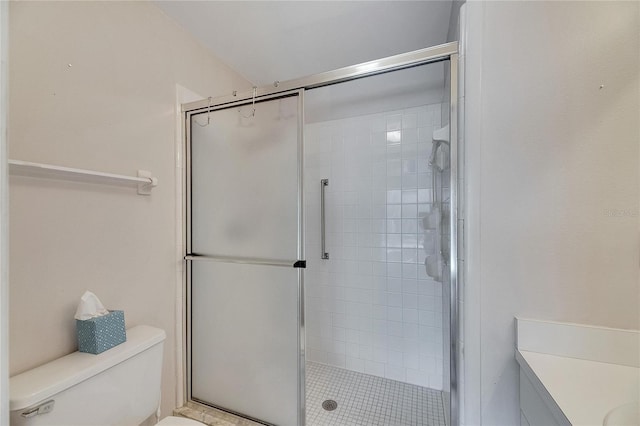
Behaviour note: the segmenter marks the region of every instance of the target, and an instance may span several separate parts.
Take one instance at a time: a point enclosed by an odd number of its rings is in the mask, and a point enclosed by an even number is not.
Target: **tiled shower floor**
[[[431,389],[312,362],[306,362],[306,394],[307,426],[442,426],[446,426],[442,396],[442,392]],[[322,402],[328,399],[335,400],[339,406],[333,411],[325,411],[322,407]]]

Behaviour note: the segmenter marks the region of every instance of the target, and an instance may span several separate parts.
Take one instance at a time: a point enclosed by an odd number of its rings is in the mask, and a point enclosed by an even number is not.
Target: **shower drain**
[[[336,401],[332,400],[325,400],[322,404],[322,408],[327,411],[332,411],[336,409],[338,405]]]

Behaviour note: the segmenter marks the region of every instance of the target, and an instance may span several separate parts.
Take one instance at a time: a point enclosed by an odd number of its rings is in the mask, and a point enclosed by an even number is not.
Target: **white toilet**
[[[137,426],[156,413],[160,402],[160,398],[163,345],[166,335],[163,330],[147,326],[138,326],[128,330],[126,342],[98,355],[76,352],[10,378],[10,422],[12,426],[56,426]],[[200,422],[180,417],[166,417],[157,424],[161,426],[204,426]]]

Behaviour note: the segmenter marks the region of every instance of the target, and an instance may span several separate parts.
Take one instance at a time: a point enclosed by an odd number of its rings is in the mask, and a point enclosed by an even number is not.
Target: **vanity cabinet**
[[[541,396],[522,369],[520,371],[520,408],[521,426],[560,426],[561,424],[556,420],[551,411]]]

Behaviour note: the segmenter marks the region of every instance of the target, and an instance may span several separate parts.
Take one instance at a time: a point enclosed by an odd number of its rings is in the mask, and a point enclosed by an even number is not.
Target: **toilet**
[[[143,325],[127,330],[127,341],[98,355],[76,352],[10,378],[10,425],[15,426],[108,426],[137,426],[156,413],[160,403],[163,346],[166,335],[163,330]],[[199,422],[181,417],[170,417],[160,420],[158,426],[204,426]]]

